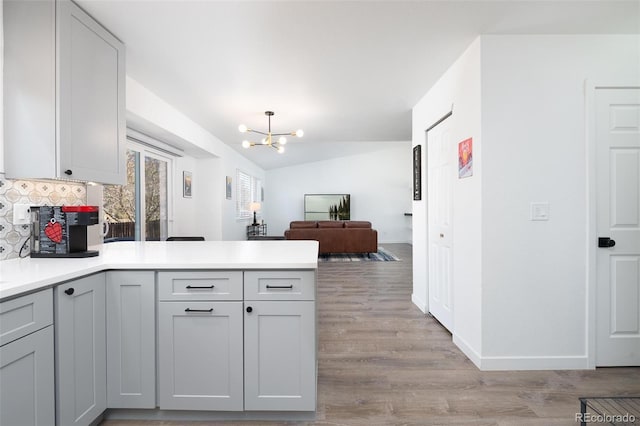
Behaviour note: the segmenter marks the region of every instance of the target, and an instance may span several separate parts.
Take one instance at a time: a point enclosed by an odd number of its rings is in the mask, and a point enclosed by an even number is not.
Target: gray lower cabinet
[[[56,410],[57,424],[66,426],[90,424],[106,410],[106,326],[105,303],[105,273],[99,273],[62,284],[55,288],[54,297],[56,303],[55,316],[56,348]]]
[[[316,348],[315,271],[174,271],[158,273],[159,316],[159,405],[161,409],[237,411],[314,411],[316,407]]]
[[[106,276],[107,358],[107,407],[112,408],[156,408],[156,360],[155,273],[151,271],[107,271]]]
[[[245,410],[315,411],[316,407],[316,345],[315,322],[315,301],[245,301],[244,332],[245,373],[244,377],[245,391]]]
[[[0,425],[23,426],[49,426],[55,423],[54,369],[54,352],[52,302],[52,290],[46,290],[40,292],[0,303],[0,387]]]
[[[200,301],[190,302],[159,302],[159,405],[160,409],[183,410],[200,410],[241,411],[243,406],[242,362],[243,358],[242,341],[242,302],[206,302]]]
[[[316,411],[316,312],[315,308],[316,278],[315,271],[283,270],[270,270],[268,271],[245,271],[244,276],[244,288],[245,310],[244,314],[245,386],[245,410]]]

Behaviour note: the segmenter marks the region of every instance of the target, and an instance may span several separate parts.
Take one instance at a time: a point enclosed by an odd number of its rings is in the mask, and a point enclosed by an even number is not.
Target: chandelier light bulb
[[[250,147],[250,142],[248,140],[244,140],[242,143],[242,147],[246,149]]]
[[[285,145],[287,143],[287,139],[283,136],[282,136],[278,139],[278,143],[281,145]]]
[[[301,129],[299,129],[295,132],[295,136],[299,137],[303,137],[304,133],[305,132]]]
[[[268,144],[267,143],[267,138],[262,138],[261,143],[264,145]]]
[[[285,148],[282,146],[281,146],[277,148],[277,152],[280,154],[284,153],[285,152]]]
[[[248,132],[247,131],[248,129],[246,125],[242,124],[240,124],[238,128],[238,130],[242,133]]]

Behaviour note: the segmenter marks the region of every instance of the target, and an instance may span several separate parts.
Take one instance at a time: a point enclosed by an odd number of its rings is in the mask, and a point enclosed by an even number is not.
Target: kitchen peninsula
[[[101,252],[98,257],[82,259],[17,259],[0,262],[0,382],[2,423],[28,417],[36,420],[33,424],[53,424],[64,425],[88,425],[101,418],[232,419],[306,419],[314,417],[316,402],[316,285],[318,242],[312,241],[201,241],[195,242],[119,242],[93,247]],[[29,386],[14,378],[35,377]],[[15,362],[28,357],[35,362]]]

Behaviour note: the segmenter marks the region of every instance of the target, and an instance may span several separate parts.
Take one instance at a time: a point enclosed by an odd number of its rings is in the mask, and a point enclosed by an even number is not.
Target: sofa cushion
[[[290,229],[311,228],[317,228],[318,226],[318,222],[316,221],[294,221],[290,222]]]
[[[344,226],[344,222],[342,221],[319,221],[318,223],[318,227],[321,228],[343,228]]]
[[[371,222],[367,221],[346,221],[344,225],[345,228],[371,228]]]

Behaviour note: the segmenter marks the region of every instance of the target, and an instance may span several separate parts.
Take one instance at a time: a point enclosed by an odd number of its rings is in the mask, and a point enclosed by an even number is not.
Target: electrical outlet
[[[30,223],[30,204],[14,204],[13,209],[13,225],[22,225]]]

